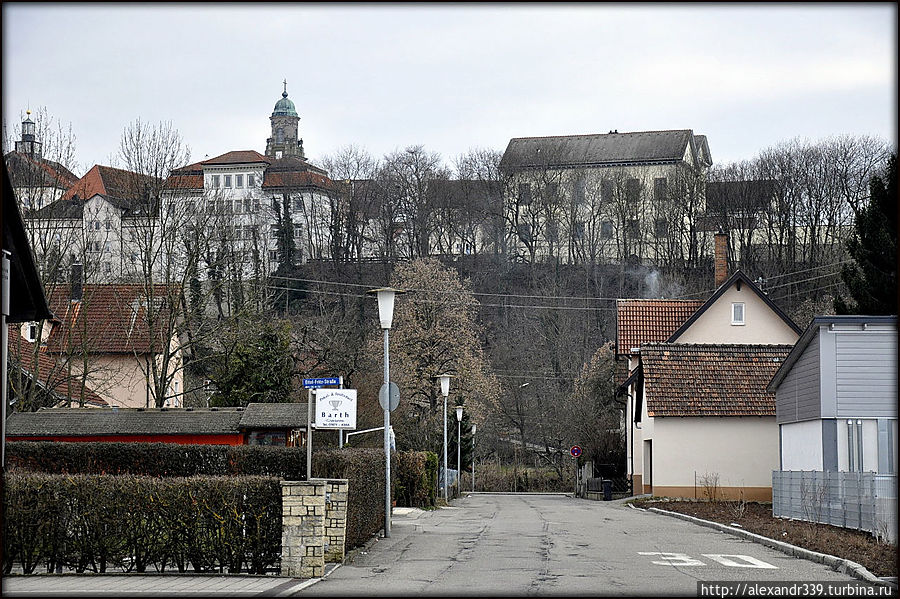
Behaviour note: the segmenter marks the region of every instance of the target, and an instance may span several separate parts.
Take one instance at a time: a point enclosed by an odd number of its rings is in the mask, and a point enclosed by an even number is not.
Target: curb
[[[673,517],[744,538],[764,545],[786,554],[824,564],[838,572],[851,575],[855,578],[881,586],[896,589],[896,585],[884,581],[874,575],[863,566],[855,562],[842,558],[809,550],[781,541],[776,540],[741,529],[705,520],[684,514],[668,511],[653,507],[648,509],[640,508],[635,508]]]

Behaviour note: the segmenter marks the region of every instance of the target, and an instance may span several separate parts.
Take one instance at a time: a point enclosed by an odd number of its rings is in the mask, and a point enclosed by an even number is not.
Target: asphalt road
[[[303,596],[406,595],[438,596],[545,595],[697,595],[697,581],[760,581],[857,582],[849,576],[835,572],[823,565],[790,556],[728,534],[663,515],[633,509],[620,502],[595,502],[558,495],[505,495],[477,494],[455,500],[451,507],[429,512],[415,511],[392,518],[392,538],[379,540],[321,581],[300,591]]]

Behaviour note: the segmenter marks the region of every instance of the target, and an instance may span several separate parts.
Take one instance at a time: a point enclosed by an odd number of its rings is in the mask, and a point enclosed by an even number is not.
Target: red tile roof
[[[775,416],[775,395],[766,391],[766,386],[792,349],[791,345],[680,344],[664,343],[651,343],[641,347],[641,360],[646,388],[647,412],[651,416]]]
[[[24,339],[21,335],[18,327],[10,327],[8,334],[9,344],[10,363],[21,370],[31,379],[36,380],[41,387],[52,392],[61,398],[67,398],[70,391],[75,402],[82,396],[81,379],[77,374],[69,375],[69,370],[63,357],[47,354],[42,348],[35,352],[35,344]],[[89,386],[85,385],[83,395],[85,403],[99,407],[105,407],[109,405],[107,401],[94,392]]]
[[[82,302],[71,302],[69,285],[58,285],[48,296],[49,306],[60,322],[55,324],[47,341],[47,351],[54,353],[64,352],[69,345],[86,347],[90,353],[141,353],[158,352],[168,340],[164,323],[154,330],[155,343],[151,343],[151,333],[147,320],[148,302],[142,285],[125,285],[121,284],[95,285],[84,285]],[[169,316],[164,306],[170,302],[161,301],[167,293],[179,293],[178,288],[156,285],[153,289],[154,302],[156,306],[156,322],[165,323]]]
[[[255,163],[272,163],[271,159],[260,153],[253,150],[240,150],[238,151],[231,151],[211,159],[205,160],[198,164],[207,165],[223,165],[232,164]]]
[[[95,165],[62,196],[62,200],[70,200],[75,194],[85,201],[98,194],[110,198],[132,200],[146,196],[146,189],[152,188],[154,181],[152,177],[125,170],[99,165]]]
[[[57,162],[45,159],[37,159],[24,153],[10,152],[5,157],[12,182],[14,187],[22,187],[39,185],[56,187],[62,189],[67,188],[78,181],[78,177],[64,166]]]
[[[617,304],[617,330],[616,351],[617,355],[630,355],[632,348],[640,347],[643,343],[656,343],[666,341],[704,302],[697,300],[638,299],[618,299]]]

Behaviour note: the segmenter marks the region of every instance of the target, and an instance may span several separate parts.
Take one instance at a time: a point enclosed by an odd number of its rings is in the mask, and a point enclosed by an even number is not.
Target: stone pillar
[[[281,575],[304,578],[314,578],[323,576],[325,560],[324,553],[326,509],[326,490],[328,483],[322,479],[308,481],[281,481],[282,489],[282,542]]]
[[[325,532],[324,551],[326,563],[342,563],[345,555],[345,545],[349,483],[348,479],[326,479],[327,484],[325,508]]]

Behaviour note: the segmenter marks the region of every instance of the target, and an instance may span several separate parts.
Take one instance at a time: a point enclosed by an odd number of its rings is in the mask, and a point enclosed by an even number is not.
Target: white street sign
[[[316,429],[337,429],[352,430],[356,429],[357,409],[357,389],[316,389],[315,394],[316,403],[315,424]]]

